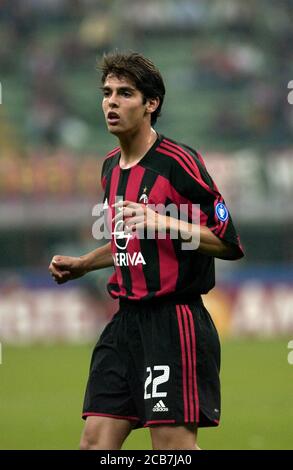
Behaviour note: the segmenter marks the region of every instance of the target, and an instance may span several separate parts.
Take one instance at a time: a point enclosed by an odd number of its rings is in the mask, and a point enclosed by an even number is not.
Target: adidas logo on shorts
[[[154,406],[152,411],[155,412],[165,412],[169,411],[168,407],[166,407],[166,406],[162,400],[161,400]]]

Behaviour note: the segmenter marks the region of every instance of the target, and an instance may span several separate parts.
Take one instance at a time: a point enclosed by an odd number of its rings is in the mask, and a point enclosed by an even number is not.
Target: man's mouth
[[[107,120],[109,124],[114,125],[118,123],[120,118],[120,116],[115,112],[112,111],[107,114]]]

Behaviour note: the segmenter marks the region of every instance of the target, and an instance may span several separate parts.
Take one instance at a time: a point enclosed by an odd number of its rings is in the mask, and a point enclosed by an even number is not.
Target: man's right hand
[[[58,284],[62,284],[66,282],[83,276],[88,272],[85,266],[85,260],[81,257],[74,257],[57,255],[53,257],[51,262],[49,266],[49,270],[53,278]]]

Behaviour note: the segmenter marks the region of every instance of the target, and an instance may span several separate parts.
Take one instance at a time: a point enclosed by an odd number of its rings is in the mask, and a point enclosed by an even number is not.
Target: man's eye
[[[126,97],[130,97],[131,95],[132,94],[128,91],[124,91],[123,90],[122,95]]]
[[[106,97],[110,96],[110,93],[108,91],[104,91],[103,94],[104,97]]]

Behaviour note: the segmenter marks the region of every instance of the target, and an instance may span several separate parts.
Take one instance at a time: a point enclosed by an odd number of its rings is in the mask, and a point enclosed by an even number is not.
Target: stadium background
[[[217,262],[218,287],[204,299],[219,328],[223,344],[222,376],[223,388],[223,416],[220,428],[200,431],[200,445],[207,449],[292,449],[293,421],[293,359],[291,355],[293,335],[293,211],[291,202],[293,184],[293,106],[288,103],[288,84],[293,78],[293,2],[270,0],[160,0],[147,2],[140,0],[111,1],[93,0],[5,0],[0,3],[0,75],[2,102],[0,106],[0,335],[1,346],[0,385],[0,449],[76,449],[82,424],[79,416],[92,346],[101,329],[117,306],[104,293],[108,272],[102,271],[61,287],[54,285],[46,269],[51,258],[56,253],[79,255],[99,245],[90,232],[94,221],[91,208],[101,200],[99,173],[103,157],[116,143],[106,130],[100,107],[99,83],[95,65],[102,53],[116,48],[139,51],[150,57],[161,69],[167,85],[166,103],[157,127],[162,132],[196,148],[204,155],[207,166],[224,195],[240,233],[247,257],[239,263]],[[147,449],[151,446],[146,430],[135,431],[124,447]]]

